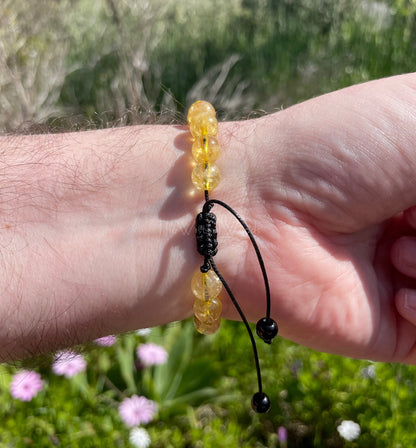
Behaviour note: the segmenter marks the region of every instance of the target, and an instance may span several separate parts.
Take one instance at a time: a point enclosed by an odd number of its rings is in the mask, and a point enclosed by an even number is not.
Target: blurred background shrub
[[[142,122],[155,113],[182,111],[197,98],[204,98],[214,103],[226,119],[244,117],[259,109],[269,112],[326,92],[358,82],[413,70],[416,32],[416,2],[411,0],[370,1],[366,0],[219,0],[122,0],[39,0],[30,8],[25,0],[2,0],[0,11],[0,129],[10,130],[27,121],[41,122],[63,120],[62,126],[92,121],[95,126],[106,126],[108,122],[121,124]]]
[[[0,0],[0,131],[65,130],[142,123],[151,120],[183,121],[184,110],[198,97],[214,103],[222,119],[234,119],[274,111],[314,96],[359,82],[415,70],[416,61],[416,0],[174,0]],[[146,446],[146,436],[127,427],[118,411],[120,404],[133,395],[142,395],[157,403],[159,411],[145,427],[153,447],[408,447],[416,445],[416,372],[413,367],[358,361],[315,352],[280,339],[267,351],[260,345],[265,384],[273,402],[272,412],[264,416],[253,415],[249,403],[256,379],[246,333],[238,323],[225,322],[217,336],[206,338],[193,333],[190,322],[152,330],[149,336],[130,334],[119,337],[113,346],[87,350],[84,370],[69,378],[57,377],[50,364],[37,366],[43,382],[30,401],[12,397],[13,376],[25,366],[0,366],[0,448],[33,446],[102,447]],[[163,346],[168,354],[167,362],[144,368],[136,354],[137,346],[148,342]]]

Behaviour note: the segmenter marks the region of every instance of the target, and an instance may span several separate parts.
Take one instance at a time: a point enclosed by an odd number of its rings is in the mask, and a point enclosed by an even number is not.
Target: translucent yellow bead
[[[220,146],[216,138],[211,136],[201,137],[196,138],[192,146],[192,153],[195,160],[200,163],[209,162],[214,162],[218,158],[220,151]]]
[[[216,117],[216,113],[214,108],[209,102],[200,100],[192,104],[188,111],[187,120],[189,124],[199,119],[201,116]]]
[[[209,102],[205,101],[197,101],[189,109],[187,118],[191,133],[194,137],[210,135],[216,135],[218,130],[218,123],[216,117],[216,113],[214,108]]]
[[[201,114],[198,118],[190,123],[190,131],[193,137],[208,136],[215,136],[218,132],[218,122],[216,118],[208,115]]]
[[[201,322],[195,315],[194,317],[194,325],[197,331],[205,335],[209,335],[213,334],[219,329],[221,322],[220,318],[216,321],[211,322],[213,323],[207,323]]]
[[[210,270],[206,273],[202,273],[199,269],[192,278],[191,283],[191,288],[194,295],[201,301],[205,301],[217,297],[220,293],[222,289],[222,284],[219,278],[214,271]]]
[[[217,320],[221,318],[222,304],[221,300],[217,297],[216,297],[205,301],[207,300],[203,300],[197,299],[195,300],[193,308],[194,314],[198,319],[199,321],[207,324]]]
[[[192,181],[195,187],[199,190],[207,190],[209,191],[215,189],[218,185],[220,181],[221,177],[219,169],[216,165],[207,163],[202,163],[204,164],[199,164],[194,167],[192,173]]]

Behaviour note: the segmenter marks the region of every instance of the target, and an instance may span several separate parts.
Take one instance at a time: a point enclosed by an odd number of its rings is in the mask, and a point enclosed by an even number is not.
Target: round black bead
[[[253,395],[251,403],[252,407],[253,410],[258,413],[265,413],[269,411],[271,406],[269,397],[264,393],[262,392],[258,392]]]
[[[259,320],[256,325],[256,332],[259,337],[266,343],[270,344],[274,338],[278,333],[278,327],[276,322],[272,318],[266,317]]]

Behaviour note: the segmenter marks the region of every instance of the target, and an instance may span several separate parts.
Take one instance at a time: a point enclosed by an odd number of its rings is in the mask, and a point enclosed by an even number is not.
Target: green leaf
[[[125,335],[122,340],[122,343],[119,344],[115,351],[121,374],[122,377],[125,382],[130,393],[137,393],[137,387],[134,375],[135,369],[134,361],[135,357],[134,349],[135,347],[135,339],[134,335]]]
[[[162,401],[170,399],[174,397],[181,381],[183,372],[191,359],[193,343],[193,329],[189,323],[185,323],[178,333],[178,327],[172,327],[167,330],[167,335],[168,343],[173,334],[177,335],[176,339],[170,349],[168,359],[166,364],[155,366],[154,371],[154,388],[156,396]]]

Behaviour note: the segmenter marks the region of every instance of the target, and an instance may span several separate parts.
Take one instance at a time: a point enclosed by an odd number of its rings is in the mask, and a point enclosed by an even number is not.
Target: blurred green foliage
[[[86,0],[38,0],[32,9],[25,0],[2,0],[0,11],[0,130],[9,131],[28,121],[66,128],[143,122],[156,113],[178,118],[192,101],[201,97],[214,103],[224,119],[246,116],[258,109],[268,111],[286,107],[304,99],[360,82],[415,70],[416,0],[365,1],[361,0],[192,0],[185,2],[169,0],[136,1]],[[128,446],[128,431],[118,418],[117,407],[122,398],[133,393],[143,394],[159,403],[159,419],[147,426],[154,447],[279,447],[278,426],[288,428],[288,447],[407,447],[416,445],[414,426],[416,410],[416,371],[413,367],[357,361],[315,352],[280,339],[269,348],[259,347],[265,386],[274,406],[265,417],[252,414],[249,403],[257,380],[246,334],[238,324],[227,321],[218,335],[206,338],[195,335],[189,323],[154,330],[149,339],[165,346],[170,355],[168,364],[142,371],[136,369],[134,349],[142,339],[135,335],[124,335],[114,347],[89,352],[87,372],[67,381],[52,375],[48,366],[39,368],[46,386],[29,404],[11,399],[9,385],[15,366],[0,366],[0,448],[33,446],[98,447]],[[355,442],[345,442],[335,429],[345,419],[360,423],[361,435]]]
[[[128,446],[128,431],[119,418],[117,408],[122,399],[135,393],[157,401],[159,408],[158,418],[146,426],[152,440],[152,447],[258,447],[279,447],[278,428],[283,425],[288,431],[288,447],[383,447],[396,448],[416,445],[416,434],[413,429],[416,415],[416,368],[397,364],[374,363],[319,353],[278,338],[271,346],[259,345],[264,387],[273,402],[269,414],[259,415],[251,412],[250,399],[256,388],[256,376],[249,342],[244,328],[238,322],[223,322],[220,332],[210,337],[201,336],[194,331],[191,321],[180,324],[156,328],[146,337],[130,334],[121,336],[113,347],[93,349],[87,354],[88,370],[70,379],[54,376],[47,365],[39,368],[45,383],[44,388],[31,402],[26,403],[10,398],[9,384],[16,367],[0,365],[0,448],[35,446],[99,447]],[[169,354],[168,363],[148,368],[137,368],[135,350],[140,343],[151,341],[164,346]],[[353,442],[344,441],[337,432],[337,426],[344,420],[353,420],[361,426],[361,436]]]
[[[127,0],[120,2],[113,0],[78,0],[57,2],[38,0],[36,8],[27,8],[25,0],[3,0],[0,15],[0,129],[11,129],[26,120],[38,121],[67,126],[92,124],[101,128],[113,122],[121,124],[142,122],[155,113],[170,111],[170,119],[197,98],[202,97],[214,103],[224,118],[235,118],[250,114],[257,109],[271,111],[323,93],[359,82],[415,70],[416,2],[412,0],[389,0],[381,1],[359,0],[220,0],[179,2],[172,0]]]

